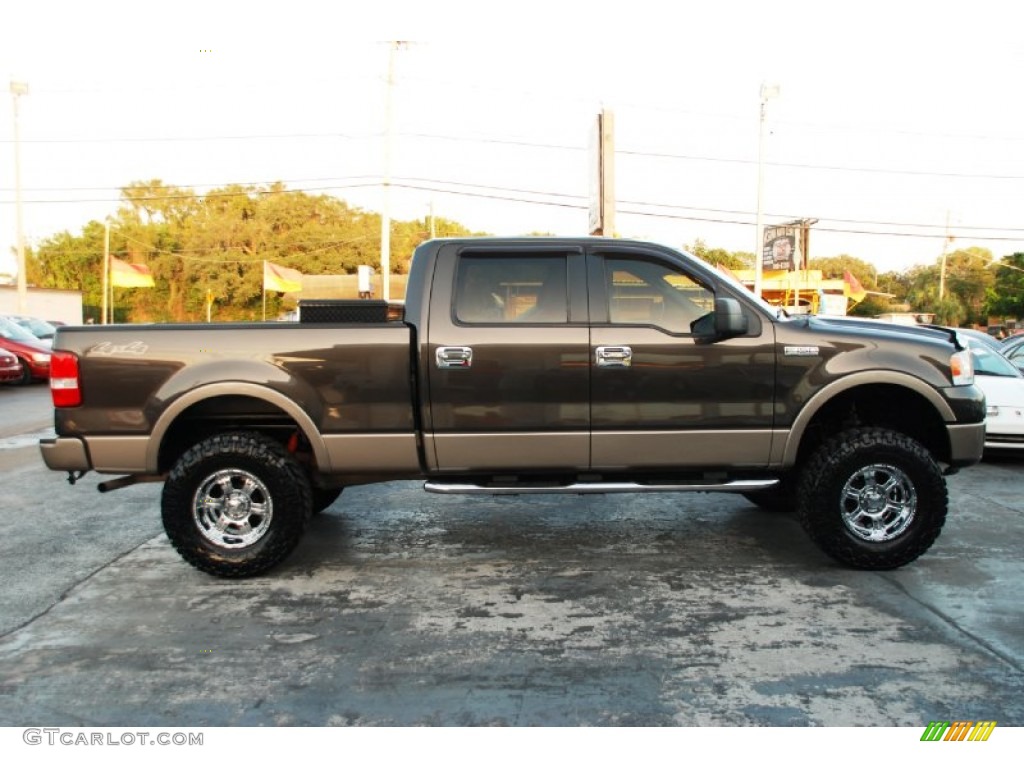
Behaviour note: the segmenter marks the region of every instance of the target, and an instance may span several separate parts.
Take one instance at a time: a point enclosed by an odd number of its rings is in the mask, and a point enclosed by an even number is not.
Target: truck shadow
[[[312,519],[303,542],[282,569],[357,565],[366,567],[399,559],[426,567],[433,561],[552,563],[669,556],[694,567],[734,567],[776,565],[819,568],[833,563],[811,543],[793,516],[763,511],[739,496],[724,494],[645,494],[600,496],[438,497],[423,493],[412,503],[370,504],[350,489],[329,509]]]

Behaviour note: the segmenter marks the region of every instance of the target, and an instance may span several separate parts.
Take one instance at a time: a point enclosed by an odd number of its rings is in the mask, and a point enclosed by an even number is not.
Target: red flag
[[[844,293],[848,298],[852,298],[856,304],[860,302],[866,297],[867,292],[859,281],[849,270],[845,270],[843,275],[844,285]]]

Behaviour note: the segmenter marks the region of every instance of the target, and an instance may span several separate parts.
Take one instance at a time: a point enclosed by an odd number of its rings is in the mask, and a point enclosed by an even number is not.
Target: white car
[[[1013,449],[1024,450],[1024,374],[1003,356],[979,342],[967,339],[967,343],[972,355],[975,371],[975,383],[985,394],[987,407],[985,449]]]

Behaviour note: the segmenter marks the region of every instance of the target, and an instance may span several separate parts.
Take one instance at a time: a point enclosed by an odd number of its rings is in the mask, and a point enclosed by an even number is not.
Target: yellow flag
[[[136,264],[132,264],[111,256],[110,275],[112,287],[155,287],[155,282],[148,266]]]
[[[263,282],[265,291],[290,292],[299,292],[303,288],[301,283],[302,273],[297,270],[280,266],[268,261],[264,261],[264,277]]]

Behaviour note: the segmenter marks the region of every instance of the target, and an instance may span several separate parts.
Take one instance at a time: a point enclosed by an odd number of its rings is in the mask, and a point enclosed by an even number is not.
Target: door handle
[[[631,367],[632,361],[632,349],[628,346],[600,346],[596,348],[595,360],[598,367],[607,367],[626,368]]]
[[[435,354],[435,358],[437,367],[443,369],[452,369],[467,368],[471,367],[473,352],[471,347],[453,346],[455,347],[437,347]]]

